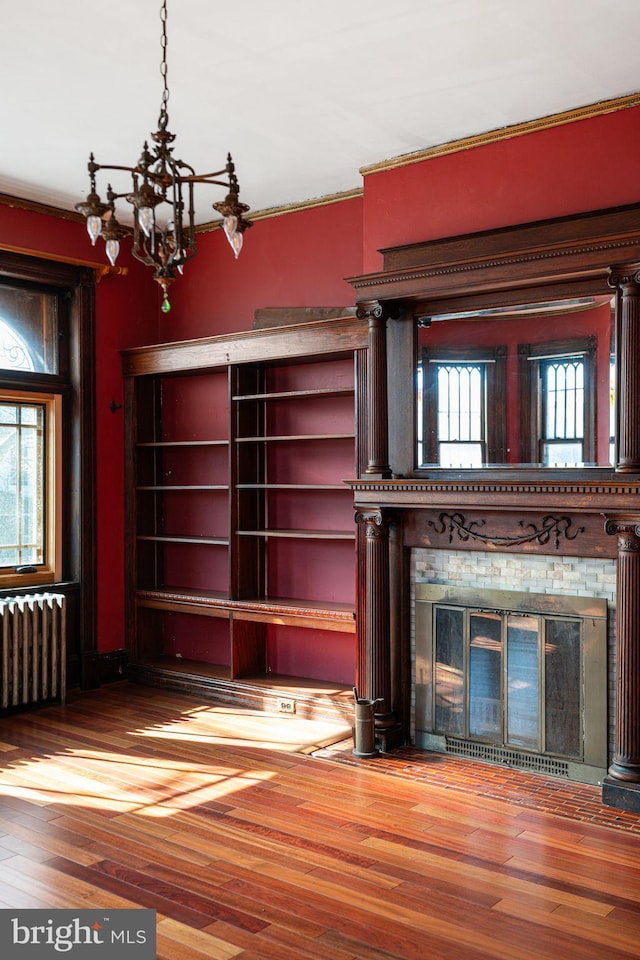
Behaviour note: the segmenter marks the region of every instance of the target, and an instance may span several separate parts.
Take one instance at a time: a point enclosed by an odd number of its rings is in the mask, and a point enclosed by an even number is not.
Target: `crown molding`
[[[14,208],[55,217],[82,224],[85,219],[78,213],[51,205],[18,197],[12,195],[0,193],[0,206],[6,206]]]
[[[563,125],[595,117],[640,105],[640,92],[630,95],[608,100],[530,121],[496,129],[491,131],[438,145],[418,151],[362,167],[358,170],[363,177],[373,174],[400,168],[427,160],[498,142]]]
[[[349,190],[294,203],[268,208],[250,213],[246,218],[252,222],[323,206],[348,200],[363,197],[363,188],[354,188]],[[217,220],[199,225],[196,229],[197,233],[209,232],[222,228],[222,220]]]
[[[364,177],[377,173],[396,169],[438,157],[486,145],[629,108],[640,106],[640,92],[603,101],[571,110],[449,142],[361,167],[358,172]],[[360,187],[307,200],[263,209],[251,213],[248,219],[252,222],[362,197],[365,191]],[[0,193],[0,206],[6,206],[55,217],[83,224],[85,219],[78,213],[51,205]],[[222,220],[217,220],[204,223],[196,227],[196,233],[212,232],[221,228]]]

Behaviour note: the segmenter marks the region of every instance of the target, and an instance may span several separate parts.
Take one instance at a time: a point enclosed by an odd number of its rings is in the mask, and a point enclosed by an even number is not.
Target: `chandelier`
[[[162,56],[160,71],[163,79],[163,90],[157,131],[151,134],[153,145],[145,141],[141,156],[135,166],[99,164],[91,153],[88,164],[90,190],[87,199],[74,207],[87,219],[87,230],[94,246],[100,235],[105,242],[106,254],[113,267],[119,254],[121,238],[133,234],[132,252],[134,257],[154,269],[154,278],[163,290],[162,310],[167,313],[171,308],[167,291],[178,274],[182,274],[185,263],[197,253],[194,205],[194,185],[204,183],[225,187],[228,191],[225,199],[211,205],[222,216],[225,233],[237,259],[242,247],[244,231],[253,224],[243,217],[250,208],[239,200],[239,185],[230,153],[223,169],[198,176],[192,166],[173,157],[175,135],[169,131],[167,106],[169,98],[167,59],[167,0],[163,0],[160,15],[162,26],[161,46]],[[131,190],[118,194],[108,183],[105,203],[96,191],[96,175],[100,171],[124,172],[131,175]],[[133,205],[133,229],[121,225],[116,218],[116,201],[123,198]]]

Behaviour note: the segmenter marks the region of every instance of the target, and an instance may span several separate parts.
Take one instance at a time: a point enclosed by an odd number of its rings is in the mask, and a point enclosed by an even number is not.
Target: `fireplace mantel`
[[[635,205],[385,250],[382,272],[352,279],[359,318],[369,320],[369,378],[362,387],[367,393],[366,443],[370,462],[363,476],[345,482],[353,492],[357,521],[367,549],[360,551],[359,596],[363,597],[358,657],[359,688],[366,697],[384,701],[377,728],[382,749],[390,749],[408,736],[412,663],[407,637],[410,620],[409,548],[485,550],[502,549],[571,556],[615,558],[617,565],[615,742],[602,799],[615,805],[640,811],[640,583],[640,207]],[[416,466],[416,325],[432,317],[571,298],[612,296],[615,289],[616,417],[615,468],[544,469],[520,467],[458,471]]]
[[[469,479],[353,479],[343,481],[353,491],[356,507],[372,506],[394,508],[455,508],[472,506],[490,510],[514,509],[519,511],[569,507],[575,512],[625,512],[640,511],[640,483],[629,477],[622,479],[620,475],[608,470],[593,479],[552,480],[547,470],[541,479],[526,479],[520,476],[518,471],[511,471],[502,479],[475,478]]]

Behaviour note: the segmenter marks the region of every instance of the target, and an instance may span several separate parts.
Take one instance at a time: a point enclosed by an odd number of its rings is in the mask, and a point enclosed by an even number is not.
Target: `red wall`
[[[162,316],[160,334],[162,340],[184,339],[252,329],[255,309],[265,307],[314,307],[354,306],[354,290],[343,278],[362,273],[362,199],[357,198],[257,221],[245,234],[243,249],[237,261],[221,229],[198,237],[198,255],[185,269],[184,276],[176,280],[170,294],[172,311]]]
[[[120,349],[151,342],[155,339],[157,324],[155,289],[150,289],[151,280],[148,269],[131,260],[127,277],[108,275],[96,287],[96,448],[97,522],[97,590],[98,650],[102,652],[123,648],[124,641],[124,408],[112,413],[110,407],[112,399],[118,404],[123,404],[123,388]],[[96,261],[104,253],[96,247]],[[85,255],[91,251],[89,239]]]
[[[640,106],[552,128],[365,177],[364,218],[364,273],[382,270],[382,260],[377,251],[386,247],[457,235],[640,201]]]

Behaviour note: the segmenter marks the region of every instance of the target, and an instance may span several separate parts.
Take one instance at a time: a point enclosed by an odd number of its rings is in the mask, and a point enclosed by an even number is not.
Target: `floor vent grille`
[[[447,737],[446,741],[448,753],[459,756],[464,756],[518,769],[541,773],[553,776],[569,778],[569,766],[567,762],[537,755],[524,753],[511,749]]]

